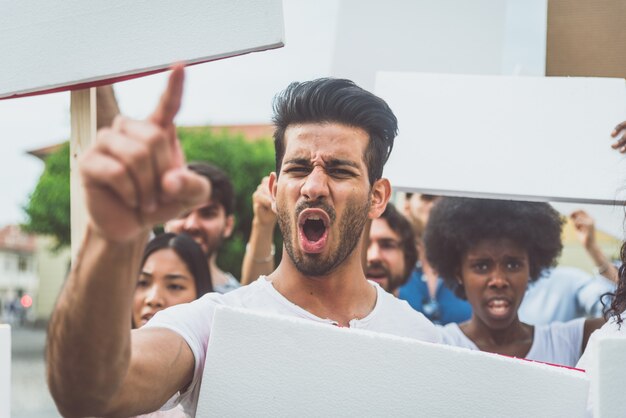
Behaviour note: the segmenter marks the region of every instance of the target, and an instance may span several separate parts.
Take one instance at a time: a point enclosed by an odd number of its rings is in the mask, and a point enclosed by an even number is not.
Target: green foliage
[[[231,238],[225,242],[218,256],[218,263],[224,270],[232,272],[236,277],[240,277],[241,264],[250,232],[253,215],[252,206],[252,195],[262,178],[274,170],[274,153],[273,142],[269,139],[262,139],[254,141],[245,140],[242,135],[234,135],[226,131],[215,133],[208,127],[194,127],[192,128],[179,128],[178,133],[188,162],[201,161],[209,162],[223,169],[231,178],[235,191],[235,210],[236,224]],[[279,243],[275,248],[281,248]]]
[[[69,143],[65,143],[61,148],[47,157],[45,163],[45,168],[34,191],[30,196],[28,203],[24,208],[27,216],[27,222],[22,226],[26,231],[39,234],[53,236],[56,241],[55,249],[59,249],[70,245],[71,234],[70,229],[70,178],[69,155]]]
[[[236,225],[231,239],[226,241],[218,257],[219,266],[239,277],[246,243],[249,237],[253,213],[251,199],[252,195],[263,176],[267,175],[274,169],[274,153],[273,144],[270,139],[247,141],[240,135],[234,135],[225,131],[216,134],[208,127],[194,127],[192,128],[179,128],[178,132],[187,161],[204,161],[212,163],[224,169],[231,177],[235,190],[235,209]],[[26,230],[34,233],[50,235],[56,238],[58,248],[70,245],[70,194],[69,171],[69,144],[65,144],[61,149],[47,157],[45,169],[25,208],[28,220],[24,226]]]

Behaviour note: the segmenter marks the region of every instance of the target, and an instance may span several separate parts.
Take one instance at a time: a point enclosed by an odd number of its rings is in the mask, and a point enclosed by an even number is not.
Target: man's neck
[[[280,265],[269,277],[276,290],[293,303],[321,318],[329,319],[338,322],[340,326],[349,326],[349,321],[353,319],[361,319],[368,315],[375,307],[377,295],[375,288],[367,282],[362,268],[360,251],[356,250],[340,266],[325,276],[308,276],[299,271],[292,262],[287,253],[283,250],[283,257]]]
[[[211,280],[213,287],[222,286],[226,285],[228,281],[228,277],[226,273],[218,267],[216,262],[217,254],[213,254],[213,255],[209,257],[208,264],[209,269],[211,276]]]

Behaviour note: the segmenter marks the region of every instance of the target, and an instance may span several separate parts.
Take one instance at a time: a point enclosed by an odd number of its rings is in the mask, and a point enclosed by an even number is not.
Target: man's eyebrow
[[[325,162],[326,166],[331,167],[343,166],[347,166],[355,168],[360,168],[358,164],[358,163],[355,162],[350,160],[340,159],[332,158],[334,159],[330,159]]]
[[[287,161],[286,159],[285,164],[292,164],[303,165],[307,166],[311,165],[311,163],[308,159],[304,158],[293,158],[288,160]]]
[[[145,276],[152,277],[152,273],[146,271],[142,271],[141,270],[140,275]]]

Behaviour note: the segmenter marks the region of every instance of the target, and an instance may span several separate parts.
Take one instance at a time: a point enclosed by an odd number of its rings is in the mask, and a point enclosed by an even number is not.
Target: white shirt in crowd
[[[581,355],[585,318],[579,318],[565,323],[557,322],[546,325],[538,325],[534,327],[534,333],[533,342],[529,351],[525,358],[527,359],[572,367],[577,363]],[[443,327],[440,327],[444,344],[476,350],[479,350],[475,343],[465,335],[456,323],[450,323]]]
[[[191,415],[195,414],[211,328],[215,307],[219,305],[249,309],[256,312],[276,314],[307,319],[315,322],[336,325],[332,320],[318,317],[291,302],[278,292],[265,276],[261,277],[251,284],[225,294],[210,293],[191,303],[173,306],[157,313],[144,327],[158,327],[170,329],[183,337],[191,349],[195,358],[195,368],[192,382],[185,392],[176,396],[175,402],[169,402],[161,409],[167,409],[179,403],[183,406],[185,413]],[[386,292],[375,283],[369,282],[377,289],[377,300],[374,308],[365,318],[350,320],[350,328],[361,329],[431,342],[440,342],[440,334],[432,323],[421,314],[412,309],[406,301],[400,300]]]

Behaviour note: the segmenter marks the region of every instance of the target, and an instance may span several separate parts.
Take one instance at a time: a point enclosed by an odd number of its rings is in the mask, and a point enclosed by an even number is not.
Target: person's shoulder
[[[608,320],[601,328],[594,332],[594,334],[601,335],[609,335],[617,333],[626,333],[626,311],[620,315],[622,322],[618,322],[618,317],[614,316],[608,319]]]
[[[422,313],[415,310],[404,300],[401,300],[376,285],[378,295],[377,306],[377,316],[386,322],[390,328],[398,329],[402,333],[406,331],[410,336],[424,341],[435,342],[441,342],[441,337],[439,332],[436,328]]]
[[[584,327],[584,322],[585,324],[586,318],[584,317],[577,318],[562,322],[563,321],[556,321],[546,324],[534,326],[536,330],[545,330],[555,332],[557,332],[561,330],[570,329],[580,328]]]
[[[475,349],[473,344],[469,343],[467,338],[457,323],[452,322],[442,326],[437,327],[440,333],[442,338],[442,342],[447,345]]]
[[[214,287],[214,292],[225,294],[230,292],[241,287],[241,283],[229,272],[225,272],[226,279],[227,279],[225,283]]]
[[[557,321],[546,324],[539,325],[535,325],[534,332],[534,337],[537,342],[550,341],[566,344],[573,342],[577,343],[582,337],[586,318],[582,317],[564,322]]]
[[[396,297],[393,294],[389,293],[383,289],[376,283],[372,282],[375,287],[377,291],[377,308],[385,311],[389,310],[397,312],[400,314],[406,315],[407,314],[413,316],[413,314],[420,314],[411,307],[406,300],[403,300]]]
[[[255,281],[247,285],[239,286],[228,292],[223,294],[215,293],[210,293],[203,296],[203,298],[208,297],[215,303],[236,306],[240,306],[247,299],[263,291],[268,282],[267,281],[264,275]]]
[[[168,314],[179,315],[188,315],[189,310],[199,314],[209,310],[213,311],[216,305],[224,305],[236,307],[240,307],[243,301],[251,295],[257,292],[262,288],[262,283],[254,282],[245,286],[240,286],[227,293],[212,292],[205,294],[196,300],[189,303],[181,304],[170,307],[165,310]]]

